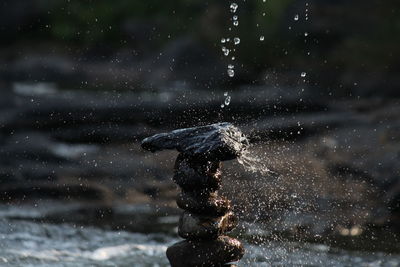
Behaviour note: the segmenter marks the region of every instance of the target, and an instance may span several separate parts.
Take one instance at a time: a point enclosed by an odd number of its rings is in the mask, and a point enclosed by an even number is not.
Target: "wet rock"
[[[187,211],[198,214],[202,214],[210,216],[220,216],[224,214],[230,210],[231,206],[229,200],[215,193],[191,192],[187,192],[183,191],[178,195],[177,199],[177,203],[178,207]]]
[[[220,236],[219,239],[200,242],[196,241],[190,241],[186,240],[175,244],[167,249],[167,255],[172,267],[181,267],[194,266],[198,267],[202,266],[207,267],[224,265],[226,263],[240,260],[244,254],[244,249],[239,240],[225,236]]]
[[[175,164],[175,172],[173,180],[184,190],[176,202],[185,210],[189,207],[193,212],[184,212],[180,217],[178,229],[179,236],[189,240],[174,245],[167,250],[167,255],[172,266],[220,266],[241,258],[244,252],[240,245],[227,247],[219,236],[237,227],[237,218],[230,209],[230,203],[226,199],[218,197],[217,191],[221,185],[221,161],[234,159],[241,155],[249,144],[247,138],[235,127],[228,123],[220,123],[206,126],[176,130],[169,133],[162,133],[142,140],[142,147],[153,152],[166,149],[177,149],[180,153]],[[219,247],[215,247],[211,250],[207,245],[211,246],[219,243]],[[187,245],[191,242],[197,242],[192,244],[190,250]],[[218,240],[209,244],[207,240]],[[205,213],[211,210],[210,214]],[[196,260],[192,261],[194,256]]]
[[[173,179],[179,186],[185,190],[190,191],[194,190],[215,191],[219,189],[221,185],[221,170],[220,172],[221,162],[212,162],[205,160],[198,160],[186,158],[184,154],[180,154],[177,159],[175,165],[175,173]]]
[[[195,215],[188,212],[184,212],[181,216],[179,222],[178,232],[181,237],[187,239],[194,239],[198,240],[211,239],[216,239],[220,235],[224,233],[228,232],[235,228],[237,224],[237,217],[232,213],[234,212],[229,212],[225,215],[217,218],[213,217]]]
[[[171,132],[158,134],[151,137],[147,138],[142,141],[142,147],[147,150],[154,152],[167,149],[175,149],[187,156],[185,157],[206,159],[212,161],[221,161],[234,159],[241,155],[242,151],[246,149],[248,142],[247,138],[242,133],[239,129],[230,124],[225,122],[204,126],[175,130]]]

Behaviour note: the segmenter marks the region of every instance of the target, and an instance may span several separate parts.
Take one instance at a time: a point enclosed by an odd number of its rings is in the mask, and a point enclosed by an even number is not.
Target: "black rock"
[[[225,215],[217,218],[213,217],[203,216],[199,216],[188,212],[184,212],[181,216],[179,222],[178,233],[182,238],[196,240],[212,239],[216,239],[219,235],[223,234],[232,230],[236,227],[237,223],[237,217],[232,213],[234,212],[229,212]]]
[[[190,158],[186,158],[184,154],[180,154],[177,159],[175,165],[175,171],[173,179],[181,188],[188,191],[198,190],[204,191],[208,191],[212,192],[217,190],[220,188],[222,180],[221,179],[221,170],[220,172],[221,162],[213,162],[205,160],[200,161]]]
[[[158,134],[147,138],[142,141],[142,147],[153,152],[160,151],[166,149],[175,149],[182,153],[187,157],[205,159],[213,161],[222,161],[234,159],[241,155],[242,151],[246,149],[248,142],[247,138],[242,133],[240,130],[229,123],[218,123],[218,124],[175,130],[171,132]]]
[[[226,236],[220,236],[218,239],[205,241],[191,241],[187,240],[179,242],[168,248],[166,253],[172,267],[214,267],[224,265],[224,264],[240,260],[243,256],[245,251],[240,241]]]
[[[228,212],[231,208],[230,201],[224,197],[219,196],[215,193],[191,192],[187,192],[183,191],[178,195],[177,199],[177,203],[178,207],[187,211],[194,213],[213,217],[214,216],[221,216]]]

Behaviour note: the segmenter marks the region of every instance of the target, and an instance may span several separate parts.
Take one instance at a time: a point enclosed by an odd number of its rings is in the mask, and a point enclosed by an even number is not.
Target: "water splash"
[[[230,44],[230,38],[224,38],[221,38],[221,44],[223,44],[222,49],[224,56],[228,56],[231,52],[233,54],[236,50],[236,49],[232,47],[232,45],[237,46],[239,45],[241,41],[239,37],[232,37],[232,41]],[[237,14],[234,14],[237,12],[238,8],[239,7],[237,3],[234,2],[230,4],[229,9],[230,7],[230,12],[233,13],[232,18],[232,22],[235,27],[239,25],[239,18]],[[229,64],[227,69],[227,73],[230,78],[234,78],[235,74],[234,68],[232,64]],[[233,55],[232,54],[231,59],[233,61],[235,60],[235,56]],[[221,104],[221,108],[225,107],[225,104]],[[229,31],[232,31],[232,28],[229,28]]]
[[[224,102],[225,106],[228,106],[230,104],[231,100],[231,96],[227,96],[225,100],[225,104]]]
[[[229,96],[228,92],[224,92],[224,96],[225,98],[224,103],[221,104],[221,108],[224,108],[225,106],[229,106],[231,101],[231,96]],[[229,67],[232,66],[233,69],[233,65],[229,65],[228,68],[228,70],[232,68]]]
[[[308,8],[309,4],[307,3],[304,5],[306,6],[305,13],[305,20],[308,20],[308,15],[309,9]]]
[[[254,173],[258,173],[262,175],[278,176],[278,174],[270,169],[262,159],[255,155],[255,153],[251,150],[251,146],[249,149],[244,150],[238,159],[238,162],[243,166],[245,170]]]
[[[235,73],[236,72],[232,69],[228,69],[227,72],[229,77],[234,77]]]
[[[232,13],[235,13],[237,11],[238,5],[239,4],[233,3],[230,5],[230,9]]]
[[[225,47],[222,47],[222,51],[225,56],[228,56],[230,52],[230,50]]]
[[[234,65],[230,64],[228,66],[227,72],[229,77],[234,77],[235,73],[234,69]]]

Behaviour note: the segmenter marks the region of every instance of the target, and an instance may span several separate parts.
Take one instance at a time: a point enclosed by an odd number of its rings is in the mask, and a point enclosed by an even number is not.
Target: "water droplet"
[[[238,5],[235,3],[233,3],[230,5],[230,9],[232,13],[235,13],[237,11]]]
[[[228,92],[224,92],[224,95],[225,97],[228,96]]]
[[[238,16],[236,15],[234,15],[233,18],[234,21],[238,20]]]
[[[234,26],[238,26],[239,24],[239,23],[236,19],[233,23]]]
[[[260,36],[259,40],[262,41],[264,41],[265,37],[264,36]]]
[[[234,39],[234,44],[237,45],[240,43],[240,38],[236,37]]]
[[[234,77],[235,73],[233,69],[228,69],[227,72],[229,77]]]
[[[222,103],[220,107],[223,108],[226,106],[223,104]]]
[[[227,96],[224,103],[227,107],[230,103],[231,101],[231,96]]]
[[[297,13],[294,18],[295,21],[298,21],[299,19],[299,15]]]
[[[222,51],[225,56],[228,56],[230,52],[230,50],[225,47],[222,47]]]
[[[306,72],[302,72],[301,75],[301,77],[304,77],[302,78],[306,77],[307,73]]]
[[[226,39],[224,38],[222,38],[221,41],[221,43],[226,43]]]
[[[308,32],[305,32],[304,35],[305,36],[307,37],[308,36]]]
[[[230,64],[228,65],[228,69],[234,69],[234,65]]]
[[[234,61],[235,60],[235,56],[231,56],[233,57],[230,59]]]

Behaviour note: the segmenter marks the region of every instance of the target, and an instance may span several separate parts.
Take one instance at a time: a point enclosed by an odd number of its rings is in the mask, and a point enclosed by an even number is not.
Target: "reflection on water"
[[[177,241],[177,239],[161,233],[148,234],[134,233],[122,231],[112,231],[95,228],[64,224],[56,225],[17,220],[3,219],[0,223],[0,265],[9,266],[137,266],[169,266],[164,253],[167,247]],[[247,253],[238,266],[400,266],[400,255],[391,255],[378,252],[374,253],[351,252],[334,249],[324,245],[313,245],[304,243],[273,242],[261,246],[246,244]]]

